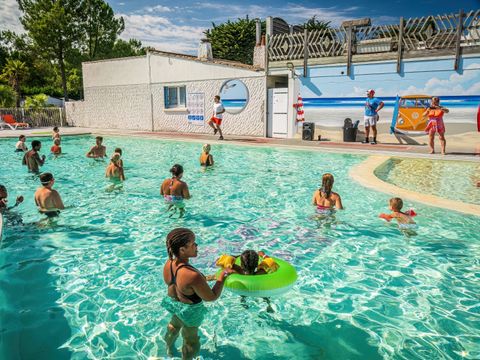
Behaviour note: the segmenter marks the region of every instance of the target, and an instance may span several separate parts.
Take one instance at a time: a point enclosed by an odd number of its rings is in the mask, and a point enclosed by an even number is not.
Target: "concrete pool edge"
[[[411,190],[405,189],[384,181],[376,176],[375,171],[387,163],[391,156],[377,155],[371,155],[365,160],[350,169],[349,174],[351,178],[365,187],[412,201],[421,203],[430,206],[451,210],[470,215],[480,216],[480,205],[470,204],[433,195],[420,193]]]

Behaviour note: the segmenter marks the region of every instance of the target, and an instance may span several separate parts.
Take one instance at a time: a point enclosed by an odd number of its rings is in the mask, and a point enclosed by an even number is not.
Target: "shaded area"
[[[54,278],[48,274],[50,268],[48,247],[44,249],[36,245],[38,237],[28,237],[17,228],[15,234],[12,229],[6,231],[0,254],[0,358],[12,360],[20,359],[24,360],[33,359],[38,360],[69,359],[71,355],[70,351],[66,349],[58,349],[69,339],[71,331],[65,318],[63,309],[56,303],[59,298]]]

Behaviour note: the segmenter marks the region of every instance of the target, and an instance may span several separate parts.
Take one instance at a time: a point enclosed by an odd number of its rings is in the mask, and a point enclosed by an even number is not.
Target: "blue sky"
[[[413,1],[409,0],[394,0],[390,1],[380,0],[361,0],[345,2],[331,0],[313,1],[306,0],[290,1],[246,1],[238,0],[222,1],[208,0],[203,2],[194,0],[184,1],[140,0],[131,1],[125,0],[112,0],[108,2],[117,14],[123,16],[125,20],[126,28],[121,38],[136,38],[140,40],[146,45],[152,46],[160,50],[194,54],[204,30],[210,27],[212,22],[221,23],[229,19],[234,20],[247,14],[251,18],[271,16],[278,16],[293,24],[302,23],[315,14],[319,19],[328,20],[337,25],[342,21],[356,18],[371,17],[374,24],[398,22],[399,16],[410,17],[422,16],[434,14],[456,13],[461,7],[465,10],[480,9],[480,0],[460,0],[456,1],[436,0]],[[9,29],[17,31],[23,31],[17,17],[21,16],[16,0],[0,0],[0,29]]]

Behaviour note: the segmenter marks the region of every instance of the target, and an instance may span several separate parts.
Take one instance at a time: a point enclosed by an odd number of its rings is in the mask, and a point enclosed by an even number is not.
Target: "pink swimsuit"
[[[425,132],[429,133],[433,133],[433,134],[437,132],[441,134],[445,133],[445,128],[443,120],[443,117],[444,111],[440,109],[430,109],[428,115],[429,119]]]

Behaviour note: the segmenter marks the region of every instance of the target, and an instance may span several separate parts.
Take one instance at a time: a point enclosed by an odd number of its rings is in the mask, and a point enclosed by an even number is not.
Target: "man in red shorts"
[[[223,114],[225,111],[224,107],[220,99],[220,95],[216,95],[214,98],[213,116],[211,118],[208,123],[214,130],[214,135],[216,135],[218,131],[220,135],[219,140],[224,140],[223,136],[222,131],[220,127],[223,118]]]

